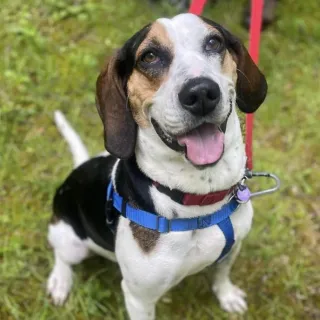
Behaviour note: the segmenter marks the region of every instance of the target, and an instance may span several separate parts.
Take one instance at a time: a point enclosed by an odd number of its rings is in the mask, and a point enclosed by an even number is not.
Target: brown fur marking
[[[227,49],[223,57],[222,68],[222,72],[231,78],[234,84],[236,85],[237,79],[237,66],[236,57],[233,57],[233,56]],[[204,23],[208,29],[212,30],[215,33],[223,37],[219,31],[220,30],[218,30],[212,26],[204,22]]]
[[[129,80],[127,85],[128,91],[128,97],[129,99],[133,117],[136,122],[141,128],[145,128],[151,126],[147,116],[147,108],[152,104],[152,100],[154,95],[160,87],[162,83],[161,79],[153,79],[148,78],[143,74],[137,70],[134,70]]]
[[[136,58],[140,55],[141,51],[149,44],[151,40],[155,40],[160,43],[164,46],[171,50],[173,50],[173,44],[170,39],[165,28],[161,23],[157,22],[153,23],[151,28],[147,36],[144,40],[140,45],[136,53]]]
[[[155,94],[161,85],[166,79],[166,75],[164,75],[159,78],[152,78],[148,77],[137,69],[134,69],[127,83],[128,96],[133,116],[136,122],[140,127],[145,128],[151,126],[147,116],[147,112],[148,107],[152,104],[152,100]],[[136,55],[136,59],[138,58],[144,48],[153,40],[155,40],[168,48],[172,50],[173,46],[168,36],[164,27],[159,22],[155,22],[152,26],[145,40],[141,44],[138,49]]]
[[[142,227],[131,221],[130,223],[130,227],[132,231],[133,236],[138,243],[140,247],[144,252],[148,253],[155,247],[160,236],[160,234],[158,231],[152,230]]]
[[[230,77],[235,85],[236,85],[237,77],[237,65],[233,57],[229,52],[230,51],[226,51],[222,65],[222,72],[226,75]]]
[[[133,236],[134,238],[138,243],[140,247],[144,252],[148,253],[155,247],[160,236],[160,234],[158,231],[152,230],[142,227],[135,223],[131,221],[129,225],[132,231]],[[135,208],[139,208],[135,201],[129,198],[129,202],[131,206]]]

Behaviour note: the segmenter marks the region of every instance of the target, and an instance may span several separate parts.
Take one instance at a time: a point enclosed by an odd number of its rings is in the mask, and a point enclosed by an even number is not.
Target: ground
[[[54,191],[71,169],[72,160],[66,145],[53,125],[53,110],[61,109],[77,129],[93,154],[103,149],[102,125],[95,109],[94,98],[95,80],[105,57],[138,29],[156,17],[174,14],[174,9],[163,3],[152,8],[147,1],[129,0],[2,0],[0,16],[0,47],[3,52],[0,62],[0,111],[0,234],[0,319],[57,319],[61,320],[78,319],[125,319],[126,315],[120,287],[120,273],[116,265],[101,258],[93,258],[76,267],[74,288],[66,305],[60,308],[52,306],[45,294],[45,283],[53,263],[53,257],[46,240],[47,226],[51,213],[51,204]],[[256,170],[268,170],[280,176],[283,183],[280,193],[254,199],[255,215],[253,228],[233,269],[232,279],[248,293],[249,311],[245,316],[231,316],[221,311],[210,290],[211,275],[209,271],[190,277],[166,295],[158,305],[158,319],[273,319],[320,319],[319,234],[320,212],[320,164],[319,160],[320,148],[319,112],[320,100],[320,10],[316,0],[281,0],[277,11],[278,21],[262,35],[260,65],[269,82],[269,96],[256,115],[254,137],[254,162]],[[208,5],[204,15],[223,24],[247,42],[247,32],[240,25],[243,1],[223,0]],[[252,184],[252,189],[267,187],[266,182]]]

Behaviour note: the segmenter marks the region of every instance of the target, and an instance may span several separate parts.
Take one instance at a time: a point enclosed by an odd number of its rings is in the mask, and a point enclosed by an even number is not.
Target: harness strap
[[[235,241],[234,236],[234,231],[232,223],[230,217],[227,217],[225,220],[221,221],[218,225],[220,229],[223,233],[226,240],[226,243],[218,259],[218,261],[222,259],[227,253],[229,253]]]
[[[234,231],[230,217],[231,215],[240,205],[236,198],[232,198],[229,202],[224,205],[218,210],[211,214],[192,218],[184,218],[170,219],[133,207],[129,204],[113,189],[112,182],[110,182],[108,186],[107,197],[107,204],[112,202],[112,206],[124,217],[137,224],[143,227],[163,233],[174,232],[188,231],[207,228],[212,226],[217,225],[223,233],[226,240],[224,248],[218,260],[222,259],[230,250],[234,243]]]

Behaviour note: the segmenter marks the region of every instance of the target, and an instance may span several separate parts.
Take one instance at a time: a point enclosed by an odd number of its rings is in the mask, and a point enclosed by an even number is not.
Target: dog
[[[72,266],[81,262],[93,252],[117,262],[120,266],[122,277],[121,287],[124,294],[127,311],[131,320],[155,320],[155,306],[160,297],[187,276],[194,274],[215,263],[216,271],[212,288],[223,309],[229,312],[244,312],[247,308],[245,293],[231,282],[229,275],[231,267],[239,252],[241,243],[251,228],[253,213],[251,201],[240,204],[229,218],[232,228],[232,244],[220,225],[202,225],[191,230],[173,231],[171,224],[198,220],[204,223],[209,214],[215,214],[234,200],[232,191],[243,179],[246,167],[246,159],[240,124],[236,107],[247,114],[256,111],[265,99],[267,91],[266,79],[250,57],[241,41],[220,25],[205,18],[189,14],[180,14],[170,19],[162,18],[146,26],[136,33],[110,59],[97,79],[96,94],[97,109],[104,126],[105,149],[111,154],[89,158],[86,148],[60,112],[56,116],[56,121],[61,132],[66,137],[74,155],[75,168],[57,190],[53,202],[53,216],[49,228],[48,239],[54,251],[55,263],[48,280],[47,290],[55,304],[60,305],[65,301],[72,285]],[[144,227],[144,221],[129,219],[128,211],[147,215],[159,223],[167,222],[170,227],[164,232],[162,224],[152,228]],[[122,199],[120,208],[116,209],[115,198]]]

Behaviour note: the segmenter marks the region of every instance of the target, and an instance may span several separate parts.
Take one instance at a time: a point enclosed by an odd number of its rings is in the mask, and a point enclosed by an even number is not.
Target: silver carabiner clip
[[[245,176],[248,179],[250,179],[254,177],[262,177],[274,179],[275,183],[274,187],[264,190],[256,192],[251,193],[251,198],[263,195],[269,194],[275,192],[280,189],[281,183],[279,177],[274,174],[266,172],[254,172],[247,170]]]

